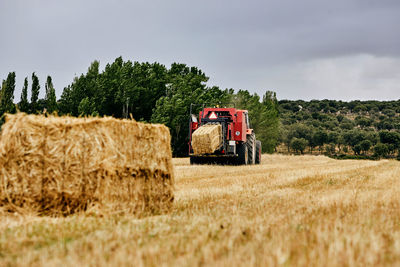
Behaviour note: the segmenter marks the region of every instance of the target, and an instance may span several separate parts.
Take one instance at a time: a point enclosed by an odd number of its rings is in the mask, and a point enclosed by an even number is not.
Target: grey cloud
[[[9,71],[16,71],[20,89],[24,77],[37,70],[43,83],[46,74],[52,75],[59,96],[63,87],[70,83],[74,76],[84,72],[93,60],[99,59],[103,65],[121,55],[126,59],[145,61],[157,61],[167,65],[177,61],[201,67],[211,78],[210,85],[248,89],[261,94],[263,90],[276,88],[281,95],[288,98],[301,98],[300,92],[306,97],[323,97],[323,92],[316,94],[311,87],[317,85],[305,82],[304,72],[295,71],[300,66],[327,60],[340,65],[342,61],[334,60],[343,57],[362,64],[361,60],[356,60],[358,55],[368,55],[379,58],[390,58],[396,61],[400,56],[400,36],[396,27],[400,24],[400,0],[344,0],[328,1],[314,0],[292,1],[286,0],[254,1],[224,0],[184,1],[173,0],[139,1],[120,0],[116,1],[57,1],[39,0],[35,1],[3,0],[0,4],[0,77],[4,78]],[[391,65],[375,60],[375,69],[367,81],[379,81],[381,77],[398,78],[390,69]],[[346,98],[356,98],[361,86]],[[396,90],[390,85],[392,98],[398,98]],[[325,84],[322,79],[316,84]],[[355,63],[352,68],[360,68]],[[380,95],[372,96],[379,99]]]

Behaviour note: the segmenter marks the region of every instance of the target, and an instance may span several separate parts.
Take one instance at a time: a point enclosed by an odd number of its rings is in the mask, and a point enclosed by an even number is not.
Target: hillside
[[[396,101],[355,101],[347,102],[331,100],[294,101],[288,100],[281,100],[279,103],[280,119],[281,125],[280,130],[281,134],[280,143],[285,146],[280,145],[280,151],[289,151],[303,153],[324,153],[330,155],[341,154],[368,155],[378,157],[393,157],[398,156],[398,151],[400,147],[400,100]]]

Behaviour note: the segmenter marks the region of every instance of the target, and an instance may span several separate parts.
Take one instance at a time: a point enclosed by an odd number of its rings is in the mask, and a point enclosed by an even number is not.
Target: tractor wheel
[[[237,162],[238,165],[247,165],[248,163],[249,158],[248,153],[248,147],[246,143],[242,143],[244,144],[239,144],[237,147],[237,151],[238,155]]]
[[[262,146],[261,141],[257,140],[256,141],[256,149],[255,164],[260,164],[261,162],[261,158]]]
[[[255,135],[253,132],[251,135],[247,135],[247,139],[246,144],[248,148],[248,164],[255,164],[256,150],[255,139]]]

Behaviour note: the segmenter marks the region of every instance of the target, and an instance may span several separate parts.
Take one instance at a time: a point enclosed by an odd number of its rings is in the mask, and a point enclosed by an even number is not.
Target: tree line
[[[400,158],[399,154],[400,150],[400,100],[394,101],[353,101],[347,102],[331,100],[321,100],[303,101],[279,100],[280,123],[280,142],[285,149],[289,152],[306,153],[322,153],[339,157],[350,155],[363,158],[368,157],[376,158],[387,157],[396,157]]]
[[[53,85],[52,78],[48,75],[45,84],[45,90],[46,94],[44,99],[39,99],[40,87],[39,80],[36,74],[32,72],[31,80],[32,78],[31,95],[29,102],[28,95],[28,77],[25,78],[20,100],[18,104],[14,104],[14,95],[16,79],[16,75],[15,72],[10,72],[5,80],[3,80],[0,89],[0,114],[1,116],[6,113],[14,113],[17,111],[35,114],[42,112],[46,110],[50,113],[58,111],[55,89]]]
[[[116,118],[133,118],[138,121],[164,124],[169,127],[172,139],[171,143],[174,156],[186,156],[188,151],[188,123],[190,116],[189,111],[191,103],[207,103],[211,105],[234,105],[238,108],[248,109],[252,125],[263,144],[263,151],[272,153],[278,143],[278,131],[279,119],[278,102],[274,92],[268,91],[261,97],[246,90],[221,89],[217,86],[208,87],[206,83],[209,79],[202,70],[196,67],[190,67],[185,64],[173,63],[169,68],[159,63],[125,61],[119,56],[115,61],[106,65],[104,70],[100,71],[100,61],[94,61],[89,67],[86,73],[74,78],[71,84],[64,88],[61,97],[57,101],[52,79],[49,75],[45,83],[45,95],[44,99],[39,99],[40,85],[37,75],[33,73],[30,80],[26,76],[19,101],[14,100],[16,73],[11,71],[1,85],[0,92],[0,116],[6,113],[14,113],[18,111],[34,114],[43,113],[54,113],[60,115],[83,116],[112,116]]]

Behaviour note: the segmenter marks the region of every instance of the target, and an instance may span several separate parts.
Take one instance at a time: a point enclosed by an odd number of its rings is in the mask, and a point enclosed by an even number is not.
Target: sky
[[[41,96],[44,96],[44,85],[47,75],[52,76],[57,96],[61,95],[63,88],[70,84],[74,77],[86,72],[91,62],[99,59],[102,69],[121,55],[125,61],[159,62],[169,67],[171,63],[176,62],[198,67],[210,78],[207,85],[225,88],[243,89],[262,95],[268,90],[276,91],[278,99],[294,99],[379,100],[400,100],[400,0],[394,0],[237,0],[83,0],[0,0],[0,79],[5,79],[10,71],[15,71],[17,76],[15,102],[19,101],[24,78],[36,71],[41,82]]]

